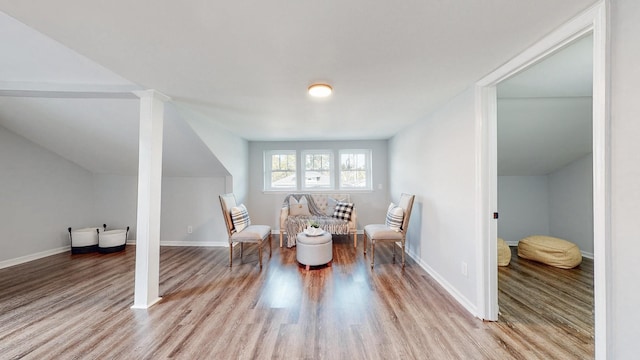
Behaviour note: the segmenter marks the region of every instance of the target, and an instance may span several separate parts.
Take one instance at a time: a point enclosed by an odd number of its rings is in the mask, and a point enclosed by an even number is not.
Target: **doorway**
[[[610,326],[607,322],[608,309],[607,302],[610,291],[607,287],[610,228],[610,214],[609,163],[610,145],[608,130],[610,126],[608,107],[606,52],[607,45],[606,34],[606,7],[604,2],[600,2],[571,20],[477,83],[476,92],[477,105],[476,110],[477,195],[476,200],[476,231],[479,245],[476,252],[476,258],[478,263],[477,294],[477,315],[481,318],[494,321],[498,318],[497,287],[497,220],[497,165],[497,94],[496,87],[499,83],[538,62],[576,40],[589,34],[593,35],[593,200],[594,295],[595,313],[595,349],[596,359],[605,359],[608,352],[607,336],[610,332]]]
[[[512,323],[531,322],[548,326],[546,334],[552,334],[569,324],[577,330],[566,334],[566,341],[575,344],[571,348],[586,358],[593,356],[593,242],[593,198],[592,113],[593,35],[589,33],[551,54],[539,62],[497,84],[497,196],[499,216],[496,234],[510,245],[513,254],[510,265],[498,268],[498,302],[501,322]],[[534,235],[546,235],[567,240],[577,245],[583,255],[583,263],[572,269],[559,269],[519,258],[516,250],[519,240]]]

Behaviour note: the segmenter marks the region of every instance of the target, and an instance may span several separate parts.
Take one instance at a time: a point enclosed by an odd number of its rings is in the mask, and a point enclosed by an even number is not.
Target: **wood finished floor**
[[[560,270],[513,257],[511,266],[499,270],[501,314],[498,323],[483,322],[470,315],[409,257],[404,273],[399,265],[391,262],[391,245],[376,247],[376,268],[372,272],[363,256],[361,243],[356,253],[347,237],[334,240],[334,265],[306,271],[295,262],[295,250],[275,247],[272,258],[266,253],[263,271],[259,271],[256,247],[248,246],[242,261],[236,251],[233,270],[227,267],[228,248],[162,247],[160,285],[163,300],[148,310],[132,310],[135,248],[130,245],[124,253],[75,255],[61,254],[0,270],[0,359],[374,359],[593,359],[593,261],[587,260],[576,270]]]

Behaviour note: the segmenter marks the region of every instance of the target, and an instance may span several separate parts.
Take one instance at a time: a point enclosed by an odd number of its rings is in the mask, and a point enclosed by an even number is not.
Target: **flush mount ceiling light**
[[[313,84],[308,88],[308,92],[310,96],[315,97],[327,97],[331,95],[333,90],[331,86],[327,84],[323,84],[319,83],[317,84]]]

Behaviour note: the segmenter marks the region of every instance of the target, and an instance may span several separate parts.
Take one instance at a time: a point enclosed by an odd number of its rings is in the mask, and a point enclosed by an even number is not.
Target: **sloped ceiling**
[[[516,176],[547,175],[592,152],[592,71],[593,63],[592,46],[593,38],[589,35],[570,44],[544,60],[503,82],[497,87],[498,99],[498,174]]]
[[[171,97],[172,103],[202,115],[247,140],[386,139],[407,126],[426,117],[433,110],[591,4],[593,0],[485,1],[415,1],[393,2],[378,0],[299,2],[245,0],[232,2],[175,1],[16,1],[0,0],[0,81],[0,125],[7,128],[95,172],[135,174],[137,159],[137,102],[130,92],[137,89],[155,89]],[[227,172],[170,104],[166,118],[164,174],[175,176],[205,176]],[[333,97],[314,101],[305,94],[309,84],[318,81],[331,83],[335,90]],[[505,97],[543,96],[520,93],[524,87],[513,80]],[[558,85],[549,80],[548,89]]]
[[[0,58],[0,98],[0,125],[95,173],[137,175],[138,156],[139,101],[130,91],[142,88],[0,12],[0,45],[3,49]],[[170,104],[165,109],[163,174],[167,176],[220,176],[229,174]]]
[[[185,106],[190,106],[247,140],[362,139],[385,139],[420,119],[491,71],[594,2],[590,0],[486,1],[440,1],[332,0],[307,2],[242,0],[238,1],[90,1],[64,0],[52,2],[0,0],[0,10],[137,85],[158,90]],[[333,85],[336,93],[329,99],[315,102],[306,95],[308,84],[322,80]]]

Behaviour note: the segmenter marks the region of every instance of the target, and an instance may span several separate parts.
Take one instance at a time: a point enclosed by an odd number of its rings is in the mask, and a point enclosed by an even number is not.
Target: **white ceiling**
[[[137,116],[122,94],[136,88],[154,88],[171,97],[176,104],[199,112],[247,140],[387,139],[403,128],[423,118],[470,85],[594,2],[593,0],[485,1],[416,1],[393,2],[377,0],[303,2],[242,0],[233,2],[175,1],[20,1],[0,0],[0,10],[9,15],[0,18],[0,95],[11,95],[11,90],[41,90],[35,93],[55,99],[1,97],[0,124],[86,167],[101,161],[103,168],[114,167],[113,172],[129,172],[130,163],[117,161],[125,157],[100,153],[115,150],[84,143],[81,147],[96,157],[77,156],[65,139],[113,131],[104,129]],[[71,122],[67,133],[45,141],[47,124],[25,114],[26,124],[18,125],[17,114],[24,114],[32,107],[38,112],[47,111],[48,122]],[[335,95],[322,101],[310,99],[305,92],[309,84],[322,80],[334,86]],[[184,159],[194,157],[217,163],[199,150],[206,150],[201,143],[191,154],[178,147],[164,158]],[[117,99],[72,99],[80,91],[86,94],[114,92]],[[138,142],[129,137],[123,149],[135,148]],[[176,172],[198,172],[175,165]],[[198,136],[184,131],[188,143]],[[87,101],[73,111],[67,105]]]
[[[593,39],[590,35],[576,41],[535,65],[503,82],[497,87],[498,97],[498,175],[547,175],[592,152],[592,43]]]

